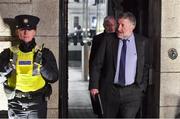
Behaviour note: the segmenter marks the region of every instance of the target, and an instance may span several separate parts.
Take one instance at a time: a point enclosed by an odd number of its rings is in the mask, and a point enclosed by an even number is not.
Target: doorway
[[[69,60],[68,59],[68,64],[63,68],[69,71],[68,76],[68,80],[61,82],[61,101],[62,105],[60,105],[60,113],[65,115],[59,117],[67,117],[68,113],[69,109],[73,108],[77,110],[76,106],[73,107],[73,103],[71,102],[70,101],[77,98],[78,96],[78,102],[79,100],[82,105],[84,104],[81,97],[76,94],[79,90],[80,94],[84,94],[82,90],[77,89],[81,89],[76,85],[78,81],[72,78],[76,78],[80,81],[85,83],[80,87],[84,90],[85,89],[86,96],[88,96],[88,68],[87,70],[88,64],[88,58],[91,45],[92,36],[99,33],[103,31],[102,28],[102,19],[107,15],[112,15],[116,17],[116,19],[119,13],[120,12],[125,11],[129,11],[135,14],[135,15],[137,19],[137,27],[135,31],[135,32],[146,36],[149,37],[148,34],[149,19],[148,16],[149,10],[148,12],[149,1],[147,0],[91,0],[69,0],[67,5],[67,2],[63,2],[66,11],[65,12],[68,18],[69,19],[64,19],[64,24],[61,25],[69,32],[63,32],[67,34],[66,42],[68,46],[68,56],[65,52],[65,56],[67,56]],[[104,16],[99,14],[101,12],[96,12],[96,15],[93,15],[89,7],[89,2],[93,2],[92,6],[94,6],[97,11],[100,11],[101,5],[100,7],[101,2],[104,3],[104,7],[106,7]],[[92,112],[89,100],[85,102],[87,103],[88,101],[88,106],[86,105]],[[73,94],[69,94],[72,92],[77,92]],[[75,97],[74,99],[72,95],[76,96],[76,98]],[[63,26],[67,24],[69,25],[67,26]],[[74,115],[70,116],[74,118]],[[71,7],[71,4],[75,4],[73,5]],[[94,27],[95,25],[95,30],[93,29]],[[102,17],[103,18],[98,18],[98,17]],[[77,10],[74,9],[77,8]],[[66,73],[68,72],[63,72]]]
[[[88,69],[89,57],[91,47],[92,37],[98,33],[103,32],[103,19],[107,14],[106,10],[107,8],[107,0],[69,0],[68,5],[68,34],[67,32],[68,40],[68,51],[69,55],[68,56],[69,60],[68,61],[68,77],[69,75],[68,84],[68,117],[79,118],[93,118],[97,117],[93,113],[88,87],[89,73]]]

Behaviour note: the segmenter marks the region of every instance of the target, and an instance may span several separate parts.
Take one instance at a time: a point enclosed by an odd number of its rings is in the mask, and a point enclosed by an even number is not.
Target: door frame
[[[68,5],[68,0],[60,0],[59,3],[59,106],[58,104],[59,109],[59,113],[58,117],[61,118],[67,118],[68,116],[68,47],[67,30],[67,19],[68,15],[67,11]]]

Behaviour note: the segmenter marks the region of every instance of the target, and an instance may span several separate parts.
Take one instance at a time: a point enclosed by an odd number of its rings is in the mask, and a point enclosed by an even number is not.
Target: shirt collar
[[[134,40],[134,34],[132,32],[132,35],[126,39],[129,43],[130,41]],[[123,40],[122,38],[121,40]]]
[[[134,34],[133,34],[127,39],[130,41],[134,40]]]

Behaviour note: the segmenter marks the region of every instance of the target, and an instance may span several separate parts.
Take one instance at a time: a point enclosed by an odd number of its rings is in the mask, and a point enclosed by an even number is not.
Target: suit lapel
[[[135,35],[135,40],[137,55],[137,66],[136,73],[137,71],[136,76],[136,80],[138,83],[141,79],[140,78],[142,75],[144,63],[143,60],[144,62],[144,49],[143,40],[139,38],[139,37]]]
[[[117,64],[117,59],[118,53],[119,39],[116,37],[113,41],[113,48],[111,48],[115,50],[112,50],[113,58],[114,62],[114,66],[116,70]]]
[[[137,54],[137,59],[138,57],[137,61],[140,62],[138,61],[142,58],[140,58],[141,52],[141,48],[142,46],[140,41],[138,40],[136,36],[135,37],[135,41]],[[138,64],[139,64],[139,63],[138,62]]]

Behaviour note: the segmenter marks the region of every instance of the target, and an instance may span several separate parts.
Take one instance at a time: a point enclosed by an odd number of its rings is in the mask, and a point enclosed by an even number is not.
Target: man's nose
[[[119,31],[120,30],[120,26],[117,26],[116,30]]]
[[[118,30],[122,29],[122,26],[120,24],[118,27]]]

